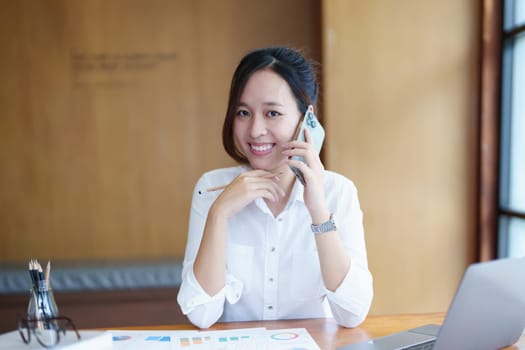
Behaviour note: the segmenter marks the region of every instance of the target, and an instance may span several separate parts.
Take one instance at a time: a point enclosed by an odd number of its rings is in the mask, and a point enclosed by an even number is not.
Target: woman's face
[[[282,145],[292,139],[301,115],[295,99],[287,82],[272,70],[260,70],[253,74],[248,81],[241,95],[233,125],[233,133],[236,146],[248,160],[252,168],[272,171],[282,166],[286,157],[282,153],[283,149]]]

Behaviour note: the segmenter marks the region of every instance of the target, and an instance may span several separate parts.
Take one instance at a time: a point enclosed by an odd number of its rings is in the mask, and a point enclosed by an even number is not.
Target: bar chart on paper
[[[266,349],[265,344],[265,328],[254,328],[252,329],[243,329],[228,331],[123,331],[112,331],[113,337],[113,348],[120,350],[138,350],[142,349],[161,350],[171,350],[180,349],[187,350],[198,349],[221,350],[252,350]]]
[[[129,331],[121,330],[111,331],[113,338],[113,349],[122,350],[139,350],[143,349],[160,350],[172,350],[176,349],[189,350],[195,349],[218,350],[264,350],[268,349],[283,350],[320,350],[309,334],[305,329],[268,330],[264,328],[248,328],[242,329],[219,331]]]
[[[264,344],[264,329],[258,329],[256,330],[249,330],[210,332],[199,332],[199,334],[190,336],[176,337],[175,340],[174,349],[199,349],[222,350],[254,350],[265,349]]]

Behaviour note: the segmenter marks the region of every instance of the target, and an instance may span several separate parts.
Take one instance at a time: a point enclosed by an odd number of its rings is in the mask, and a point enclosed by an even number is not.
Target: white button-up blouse
[[[245,165],[211,171],[204,174],[199,180],[194,191],[190,215],[188,238],[182,272],[182,282],[177,299],[182,311],[192,323],[201,328],[206,328],[218,321],[238,321],[313,318],[333,316],[341,326],[355,327],[364,320],[369,310],[373,296],[372,277],[368,267],[361,211],[355,186],[348,178],[326,170],[324,176],[328,208],[334,215],[338,233],[351,260],[350,269],[339,287],[333,292],[326,289],[323,282],[315,239],[310,227],[311,219],[303,200],[303,187],[297,180],[285,209],[275,218],[261,197],[230,218],[227,229],[227,249],[226,286],[215,295],[210,296],[202,289],[193,272],[193,265],[202,237],[208,211],[220,192],[206,192],[208,188],[228,184],[242,172],[249,170]]]

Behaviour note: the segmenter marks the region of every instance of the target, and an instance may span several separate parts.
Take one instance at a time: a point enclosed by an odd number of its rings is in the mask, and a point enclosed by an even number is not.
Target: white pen
[[[222,185],[211,187],[203,191],[204,190],[198,190],[198,194],[201,195],[206,192],[212,192],[216,191],[221,190],[227,187],[229,184],[225,185]],[[263,178],[270,178],[277,177],[283,174],[283,172],[279,172],[278,174],[271,174],[260,176]]]

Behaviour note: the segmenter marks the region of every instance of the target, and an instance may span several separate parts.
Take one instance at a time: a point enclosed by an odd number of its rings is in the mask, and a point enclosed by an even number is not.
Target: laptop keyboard
[[[406,350],[430,350],[432,349],[435,342],[435,340],[433,340],[431,341],[403,348],[401,349]]]

